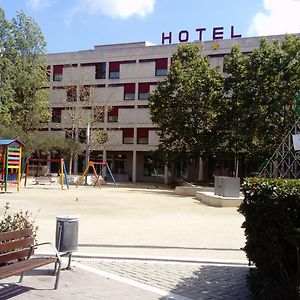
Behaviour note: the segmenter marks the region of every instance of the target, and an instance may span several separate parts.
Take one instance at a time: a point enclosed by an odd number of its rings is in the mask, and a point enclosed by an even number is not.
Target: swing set
[[[115,186],[116,188],[117,186],[117,184],[112,172],[107,162],[97,162],[89,161],[83,173],[79,179],[76,184],[76,188],[78,188],[79,184],[82,182],[83,182],[84,177],[86,176],[90,168],[92,168],[94,176],[95,176],[96,180],[94,186],[98,185],[100,189],[101,187],[100,181],[101,171],[99,175],[98,176],[95,166],[100,165],[106,167],[110,175]]]
[[[65,164],[64,159],[45,159],[31,158],[27,158],[27,160],[25,164],[25,176],[24,187],[26,187],[29,170],[30,162],[36,162],[41,163],[50,162],[59,163],[60,165],[60,180],[62,190],[64,187],[65,182],[67,187],[69,190],[69,185],[67,173]]]

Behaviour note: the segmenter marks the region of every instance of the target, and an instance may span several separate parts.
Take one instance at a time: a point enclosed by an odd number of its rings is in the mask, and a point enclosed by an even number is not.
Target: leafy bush
[[[4,232],[16,230],[21,229],[28,228],[32,229],[34,237],[36,238],[36,234],[39,227],[35,225],[35,218],[33,218],[31,213],[27,211],[23,212],[22,210],[19,212],[11,214],[8,214],[9,208],[10,210],[9,203],[6,203],[4,212],[3,219],[0,220],[0,232]]]
[[[253,262],[257,268],[251,271],[248,280],[249,286],[252,292],[254,299],[300,299],[299,293],[300,281],[300,180],[295,180],[251,178],[245,180],[242,188],[244,195],[244,199],[239,208],[239,212],[245,216],[245,221],[242,228],[245,228],[246,242],[244,249],[250,262]]]

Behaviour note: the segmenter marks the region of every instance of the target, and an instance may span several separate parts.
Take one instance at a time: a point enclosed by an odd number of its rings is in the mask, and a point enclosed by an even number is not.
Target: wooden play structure
[[[0,185],[1,191],[7,192],[8,187],[16,187],[19,192],[21,176],[21,171],[22,151],[24,144],[20,141],[16,139],[0,139]]]
[[[25,166],[25,178],[24,185],[26,188],[28,174],[29,172],[29,167],[31,162],[46,163],[50,162],[59,163],[60,165],[59,171],[61,188],[63,189],[64,187],[65,182],[67,187],[69,190],[69,185],[67,173],[65,164],[64,159],[45,159],[31,158],[27,158],[27,160]],[[41,176],[44,177],[39,180],[44,181],[48,181],[50,184],[50,179],[45,176]]]
[[[103,167],[106,167],[110,175],[115,186],[116,188],[117,186],[117,184],[112,172],[107,162],[97,162],[89,161],[83,173],[79,179],[76,184],[76,188],[78,187],[80,183],[82,183],[90,168],[92,168],[94,176],[95,176],[96,180],[94,186],[98,185],[100,189],[101,187],[100,181],[101,171],[99,175],[98,176],[95,166],[98,165],[99,165]]]

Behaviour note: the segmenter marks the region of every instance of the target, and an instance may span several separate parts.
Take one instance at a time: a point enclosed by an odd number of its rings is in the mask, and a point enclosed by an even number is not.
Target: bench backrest
[[[6,232],[0,232],[0,265],[1,265],[15,261],[23,260],[34,252],[30,253],[31,247],[34,243],[33,231],[28,228],[24,229]]]

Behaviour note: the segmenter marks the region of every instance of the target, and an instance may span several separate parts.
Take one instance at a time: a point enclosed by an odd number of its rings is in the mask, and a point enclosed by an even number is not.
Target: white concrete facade
[[[152,162],[148,152],[155,150],[159,143],[156,127],[151,121],[147,100],[147,93],[155,89],[156,83],[166,78],[165,74],[170,65],[172,56],[176,51],[179,44],[167,45],[153,45],[146,42],[97,46],[92,50],[63,53],[49,54],[48,61],[50,68],[49,95],[49,103],[53,116],[49,130],[61,131],[59,134],[64,135],[66,129],[70,129],[74,124],[74,114],[81,120],[76,120],[76,127],[84,133],[95,107],[105,107],[105,114],[103,120],[99,120],[95,127],[104,130],[107,134],[107,141],[103,144],[91,142],[91,159],[108,161],[118,180],[162,182],[167,182],[168,170],[165,166],[159,166]],[[218,65],[223,72],[224,56],[230,54],[233,45],[239,43],[242,53],[248,53],[260,45],[260,37],[253,38],[243,38],[209,41],[202,42],[203,54],[210,56],[212,68]],[[80,101],[80,91],[83,86],[89,88],[89,101]],[[285,36],[269,36],[268,40],[283,39]],[[202,175],[198,170],[197,175],[200,179]],[[82,170],[82,163],[79,169],[79,174]],[[108,111],[114,111],[110,116]],[[92,132],[92,137],[97,133]],[[83,138],[83,148],[85,148]]]

